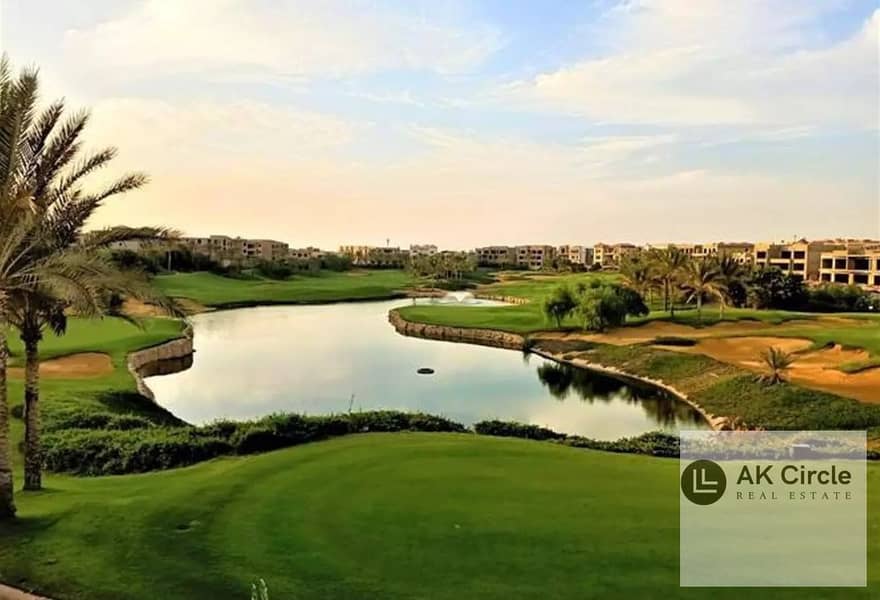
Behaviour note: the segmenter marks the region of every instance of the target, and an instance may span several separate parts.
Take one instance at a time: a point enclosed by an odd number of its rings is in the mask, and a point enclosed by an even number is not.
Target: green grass
[[[104,411],[144,415],[160,423],[177,422],[170,414],[159,406],[135,396],[136,386],[126,366],[126,357],[129,352],[158,344],[181,335],[183,322],[162,318],[145,318],[139,327],[119,318],[108,318],[97,320],[70,318],[67,335],[59,337],[48,332],[40,346],[41,358],[48,359],[80,352],[101,352],[109,354],[113,365],[113,371],[103,376],[77,379],[42,378],[40,387],[41,395],[41,411],[45,422],[74,411]],[[21,470],[19,446],[24,434],[23,423],[20,419],[11,419],[11,431],[16,467]],[[23,380],[14,376],[9,381],[9,401],[11,408],[23,404]],[[10,365],[21,366],[22,345],[17,336],[11,335],[8,339],[12,356]]]
[[[242,279],[223,277],[206,272],[184,273],[157,276],[154,281],[169,296],[189,299],[204,305],[217,307],[280,303],[315,303],[386,298],[398,295],[411,284],[411,277],[401,270],[377,270],[365,271],[359,270],[347,272],[323,272],[313,275],[299,275],[287,280],[274,280],[258,278]]]
[[[249,458],[219,460],[190,468],[156,474],[90,479],[50,477],[47,492],[19,496],[21,520],[0,526],[0,579],[60,598],[99,600],[171,598],[204,599],[249,597],[249,583],[264,577],[273,600],[382,599],[398,600],[521,599],[741,598],[741,589],[683,589],[678,587],[678,461],[577,450],[548,443],[450,434],[371,434],[338,439]],[[749,589],[750,599],[869,598],[880,593],[880,570],[869,568],[869,590]],[[868,505],[869,566],[880,562],[880,496],[872,494]],[[869,465],[869,489],[880,487],[880,465]]]

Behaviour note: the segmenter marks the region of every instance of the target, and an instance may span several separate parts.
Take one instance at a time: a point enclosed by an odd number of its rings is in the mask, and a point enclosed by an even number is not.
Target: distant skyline
[[[837,0],[633,0],[556,3],[502,0],[480,1],[92,0],[80,3],[39,0],[0,0],[0,44],[16,66],[39,65],[46,101],[65,96],[71,109],[91,108],[90,143],[118,145],[121,157],[106,176],[136,169],[151,175],[149,187],[102,207],[94,224],[166,224],[192,235],[224,234],[279,239],[296,246],[432,243],[460,249],[489,244],[771,240],[834,237],[880,237],[880,64],[880,12],[875,1]]]

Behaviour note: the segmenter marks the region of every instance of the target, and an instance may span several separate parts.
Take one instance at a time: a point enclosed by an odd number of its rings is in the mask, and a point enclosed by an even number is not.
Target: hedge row
[[[579,436],[566,435],[549,429],[527,424],[492,420],[480,422],[474,425],[474,429],[478,434],[552,441],[573,447],[599,450],[613,452],[643,454],[667,457],[679,457],[679,440],[677,436],[661,432],[649,432],[633,438],[624,438],[613,441],[596,440]]]
[[[51,471],[90,476],[135,473],[179,467],[226,455],[247,455],[279,449],[354,433],[412,431],[435,432],[467,432],[467,428],[451,420],[426,414],[391,411],[373,411],[329,416],[305,416],[293,414],[278,414],[247,422],[220,421],[201,427],[171,427],[154,425],[138,417],[94,413],[75,420],[79,427],[53,430],[44,435],[44,466]],[[680,453],[678,436],[659,431],[613,441],[603,441],[568,435],[535,425],[491,420],[474,424],[476,434],[549,441],[573,447],[613,452],[642,454],[665,457],[677,457]],[[869,459],[880,459],[880,453],[871,451]]]
[[[241,422],[221,421],[201,427],[162,427],[149,425],[138,428],[119,427],[129,419],[140,419],[95,413],[77,418],[78,427],[66,429],[55,428],[44,436],[44,465],[51,471],[83,475],[103,475],[141,472],[185,466],[220,456],[234,454],[250,454],[268,451],[353,433],[411,431],[452,432],[467,431],[464,426],[444,418],[425,414],[390,411],[373,411],[338,415],[312,417],[293,414],[272,415],[258,420]]]

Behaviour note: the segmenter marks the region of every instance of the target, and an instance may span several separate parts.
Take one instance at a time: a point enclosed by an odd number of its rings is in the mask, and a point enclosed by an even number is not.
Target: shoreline
[[[452,326],[424,324],[405,320],[396,309],[389,311],[388,320],[399,334],[412,337],[461,343],[467,343],[523,351],[527,349],[526,338],[522,335],[489,329],[453,327]],[[711,414],[681,391],[662,381],[630,373],[617,368],[577,359],[568,361],[560,354],[541,349],[537,346],[528,349],[532,353],[561,364],[565,364],[626,381],[635,382],[660,389],[672,395],[678,400],[690,406],[702,416],[712,430],[720,431],[729,423],[729,418]]]

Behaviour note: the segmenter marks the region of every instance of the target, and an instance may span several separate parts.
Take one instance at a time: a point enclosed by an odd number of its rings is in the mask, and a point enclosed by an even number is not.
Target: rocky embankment
[[[492,330],[454,327],[423,324],[408,321],[402,318],[396,309],[389,312],[389,321],[400,334],[414,337],[476,344],[511,349],[522,350],[525,346],[525,339],[522,335]]]
[[[168,374],[184,370],[191,366],[194,349],[193,342],[193,328],[188,324],[183,331],[183,337],[179,338],[154,346],[129,353],[127,360],[127,366],[136,381],[138,393],[154,401],[154,395],[144,382],[144,377],[162,374]]]

